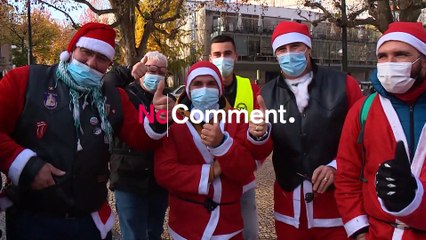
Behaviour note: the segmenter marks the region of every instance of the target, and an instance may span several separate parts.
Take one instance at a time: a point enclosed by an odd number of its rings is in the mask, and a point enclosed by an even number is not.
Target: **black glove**
[[[384,162],[380,165],[376,175],[376,193],[383,201],[385,206],[389,211],[398,212],[405,208],[413,201],[417,187],[416,181],[413,175],[412,176],[410,165],[403,142],[399,141],[397,144],[395,152],[395,158]]]

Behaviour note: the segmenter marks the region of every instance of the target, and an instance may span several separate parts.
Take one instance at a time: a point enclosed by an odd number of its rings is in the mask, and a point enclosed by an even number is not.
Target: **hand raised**
[[[265,134],[267,130],[267,126],[265,122],[266,105],[262,96],[260,95],[257,96],[257,101],[259,105],[259,109],[262,114],[263,117],[257,118],[256,121],[258,123],[255,123],[251,121],[253,119],[250,119],[249,126],[249,132],[252,136],[257,137],[261,137]]]
[[[163,93],[165,86],[165,81],[160,81],[154,94],[153,100],[153,104],[156,111],[161,111],[160,114],[160,119],[164,120],[169,118],[167,116],[171,116],[171,112],[175,104],[175,101],[171,98],[170,98],[163,94]]]
[[[417,187],[416,181],[411,172],[411,167],[403,141],[399,141],[396,146],[394,159],[388,160],[381,163],[376,174],[376,193],[383,201],[386,207],[387,208],[392,211],[399,211],[406,207],[414,198]]]
[[[222,142],[224,135],[221,130],[220,128],[220,124],[218,122],[211,124],[207,123],[203,125],[203,129],[201,131],[201,139],[202,143],[208,146],[213,148],[219,146]]]
[[[131,74],[134,79],[138,80],[144,76],[147,71],[147,67],[145,65],[146,61],[147,63],[147,59],[145,56],[141,61],[135,64],[132,69]]]

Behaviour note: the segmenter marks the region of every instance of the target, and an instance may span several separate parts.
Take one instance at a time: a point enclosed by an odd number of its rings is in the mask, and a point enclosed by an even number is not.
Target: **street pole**
[[[330,68],[331,64],[331,42],[328,42],[328,65]]]
[[[342,71],[347,72],[348,65],[347,48],[347,24],[346,5],[346,0],[341,0],[342,14]]]
[[[32,46],[32,40],[31,15],[31,0],[27,0],[27,12],[28,30],[28,65],[33,64]]]

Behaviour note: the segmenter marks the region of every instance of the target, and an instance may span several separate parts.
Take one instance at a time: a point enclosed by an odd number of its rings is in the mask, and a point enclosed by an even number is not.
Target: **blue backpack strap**
[[[367,181],[364,176],[365,158],[365,148],[363,143],[364,137],[365,125],[368,115],[370,109],[373,101],[377,94],[376,92],[374,93],[369,95],[365,100],[362,105],[359,117],[360,127],[360,131],[357,139],[357,143],[361,145],[361,149],[362,153],[361,155],[362,159],[361,171],[360,176],[360,180],[363,182],[367,182]]]

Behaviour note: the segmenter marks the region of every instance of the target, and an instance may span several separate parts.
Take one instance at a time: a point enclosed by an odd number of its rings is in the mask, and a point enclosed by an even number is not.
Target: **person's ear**
[[[306,51],[307,53],[308,58],[311,58],[311,48],[308,47]]]
[[[426,56],[425,55],[421,55],[420,60],[422,69],[426,69]]]

